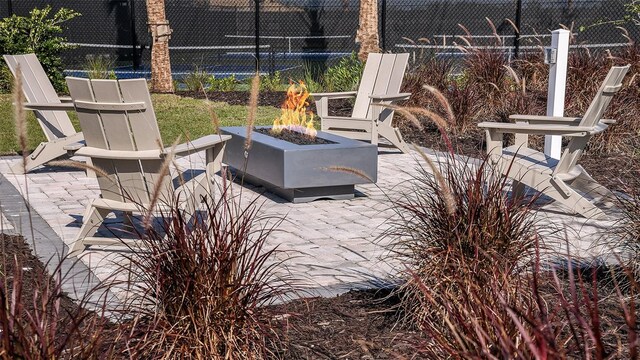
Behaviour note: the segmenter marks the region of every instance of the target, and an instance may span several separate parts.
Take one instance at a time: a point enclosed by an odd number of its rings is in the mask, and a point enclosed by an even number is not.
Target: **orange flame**
[[[298,83],[292,82],[287,91],[286,99],[281,107],[282,111],[280,118],[275,119],[271,132],[279,133],[284,129],[301,133],[312,137],[316,136],[317,132],[314,127],[313,122],[314,113],[305,109],[309,106],[308,100],[310,94],[306,86],[302,80]]]

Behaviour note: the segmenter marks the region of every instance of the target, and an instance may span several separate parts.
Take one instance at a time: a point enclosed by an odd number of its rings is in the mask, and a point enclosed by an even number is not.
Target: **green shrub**
[[[351,55],[340,60],[338,64],[329,68],[324,75],[324,83],[326,90],[331,92],[336,91],[349,91],[356,90],[359,84],[364,66],[364,63],[359,60],[356,53],[354,51]]]
[[[303,76],[303,80],[306,85],[308,90],[312,93],[321,92],[325,91],[325,89],[322,81],[320,80],[316,80],[311,70],[307,68],[306,67]]]
[[[235,89],[237,82],[234,74],[230,76],[218,79],[216,79],[213,75],[210,80],[210,90],[217,91],[223,91],[223,92],[236,90]]]
[[[56,13],[50,16],[52,8],[48,6],[42,9],[34,8],[27,17],[14,15],[0,20],[0,54],[16,54],[35,53],[56,90],[62,92],[65,88],[62,63],[60,55],[62,51],[71,47],[65,44],[66,38],[58,35],[63,31],[62,24],[80,15],[81,14],[71,9],[63,8],[59,9]],[[10,91],[10,83],[5,82],[5,75],[0,83],[0,89],[6,92]],[[2,64],[1,68],[6,68],[6,64]],[[6,70],[2,70],[2,74],[6,74]]]
[[[281,89],[282,85],[281,71],[277,71],[272,74],[261,76],[260,87],[260,91],[277,91]],[[249,82],[252,80],[249,78]]]
[[[194,70],[185,76],[182,81],[188,91],[193,92],[200,92],[204,90],[208,90],[210,86],[214,79],[213,75],[211,75],[205,71],[201,70],[196,66]]]
[[[109,56],[97,55],[99,56],[88,55],[84,68],[87,72],[88,78],[93,79],[117,79],[116,75],[113,69],[114,62]]]

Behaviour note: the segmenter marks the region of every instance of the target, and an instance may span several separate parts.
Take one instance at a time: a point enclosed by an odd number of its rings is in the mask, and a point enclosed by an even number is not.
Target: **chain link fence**
[[[359,1],[354,0],[246,0],[166,0],[166,15],[173,31],[170,43],[172,68],[176,79],[197,69],[222,77],[233,74],[240,78],[254,73],[258,59],[262,73],[279,71],[291,72],[325,68],[358,48],[355,39],[358,22]],[[573,30],[575,43],[597,49],[621,46],[628,41],[612,21],[625,17],[625,0],[465,0],[458,1],[430,0],[378,0],[381,48],[386,51],[429,51],[445,55],[454,52],[455,44],[465,44],[459,36],[471,34],[470,43],[479,46],[496,45],[495,31],[499,36],[499,43],[505,51],[512,51],[516,45],[524,49],[548,44],[550,31],[563,26]],[[65,7],[81,12],[82,16],[67,22],[64,36],[76,47],[65,51],[63,60],[68,74],[82,75],[89,57],[106,56],[112,61],[118,76],[149,76],[151,38],[147,30],[146,4],[145,0],[0,0],[0,18],[11,14],[26,15],[32,8],[50,5],[55,9]],[[627,23],[630,38],[640,40],[640,27]],[[521,31],[516,37],[516,23]]]

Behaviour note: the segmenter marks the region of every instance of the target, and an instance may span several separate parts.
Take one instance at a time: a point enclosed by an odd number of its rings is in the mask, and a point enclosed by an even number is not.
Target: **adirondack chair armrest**
[[[309,95],[315,99],[317,101],[322,98],[333,99],[338,99],[351,98],[356,96],[357,95],[357,91],[350,91],[346,92],[342,92],[322,93],[312,93]]]
[[[23,105],[26,110],[39,111],[45,111],[50,110],[57,111],[55,110],[64,111],[70,111],[74,110],[74,103],[27,103]]]
[[[397,94],[392,94],[370,95],[369,98],[372,99],[373,103],[388,102],[392,102],[410,99],[411,93],[399,93]]]
[[[618,121],[614,119],[601,119],[600,122],[604,124],[608,124],[609,125],[614,124]]]
[[[65,96],[61,96],[63,97],[59,97],[59,100],[63,103],[68,103],[73,102],[73,99],[71,97]]]
[[[606,130],[609,126],[608,124],[600,122],[601,123],[596,124],[591,131],[590,134],[593,135],[601,133]]]
[[[551,125],[529,124],[498,123],[496,122],[483,122],[478,124],[478,127],[483,128],[490,132],[495,133],[533,134],[550,135],[559,135],[571,137],[581,137],[591,133],[596,129],[593,127],[589,127],[565,125]]]
[[[165,153],[159,149],[155,150],[134,151],[118,150],[109,150],[85,146],[76,151],[75,155],[91,157],[92,158],[110,159],[119,160],[148,160],[161,159],[164,157]]]
[[[548,116],[526,115],[521,115],[518,114],[514,115],[510,115],[508,118],[517,122],[542,123],[551,123],[568,124],[578,122],[583,118],[579,117],[564,117]]]
[[[63,149],[69,152],[75,152],[80,149],[86,146],[84,139],[83,141],[79,141],[74,143],[68,144],[63,147]]]
[[[211,148],[218,144],[222,143],[231,139],[231,135],[208,135],[183,144],[177,145],[173,152],[176,157],[180,157],[187,156],[194,153]],[[164,149],[165,154],[171,153],[171,147]]]

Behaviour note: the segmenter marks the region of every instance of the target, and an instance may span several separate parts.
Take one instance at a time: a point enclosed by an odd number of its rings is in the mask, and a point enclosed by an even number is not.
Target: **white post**
[[[568,57],[570,31],[562,29],[552,31],[552,43],[545,56],[545,60],[550,64],[549,75],[548,89],[547,110],[547,116],[564,116],[564,105],[566,85]],[[561,147],[562,137],[557,135],[546,135],[544,150],[545,154],[555,159],[559,159],[561,155]]]

